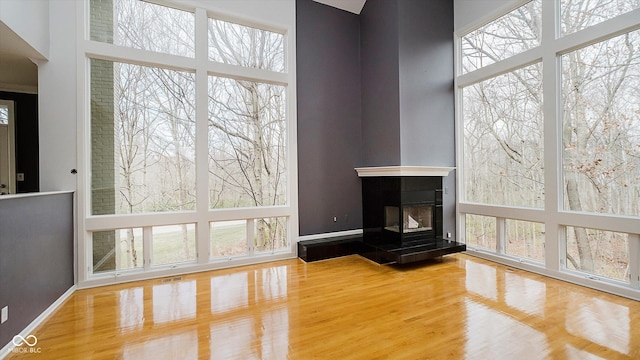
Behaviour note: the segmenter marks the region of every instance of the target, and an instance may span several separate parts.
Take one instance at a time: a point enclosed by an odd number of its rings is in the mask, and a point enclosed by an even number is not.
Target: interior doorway
[[[15,135],[14,124],[15,120],[14,111],[14,102],[7,100],[0,100],[0,195],[14,194],[16,192],[15,165]]]

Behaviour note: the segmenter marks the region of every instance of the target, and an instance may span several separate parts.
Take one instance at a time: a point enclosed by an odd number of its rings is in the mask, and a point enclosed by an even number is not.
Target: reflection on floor
[[[441,358],[458,359],[640,359],[640,303],[463,255],[458,253],[442,260],[405,267],[380,266],[356,255],[306,264],[298,259],[78,291],[34,333],[40,353],[13,352],[8,358],[105,359],[347,359],[404,359]]]

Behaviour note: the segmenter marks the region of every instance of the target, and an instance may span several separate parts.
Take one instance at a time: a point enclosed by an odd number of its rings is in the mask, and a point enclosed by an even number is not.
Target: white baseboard
[[[351,230],[335,232],[327,233],[316,234],[301,236],[298,237],[298,241],[311,240],[319,239],[324,238],[328,238],[342,236],[355,235],[359,235],[363,233],[363,229],[354,229],[356,230]]]
[[[32,334],[33,330],[40,325],[66,300],[76,291],[76,285],[73,285],[51,305],[18,334],[15,334],[21,336],[25,338]],[[4,359],[8,355],[10,354],[15,347],[13,341],[11,341],[3,347],[0,351],[0,359]]]

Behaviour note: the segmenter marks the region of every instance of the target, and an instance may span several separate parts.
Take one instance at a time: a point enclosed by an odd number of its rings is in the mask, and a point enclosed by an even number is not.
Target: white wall
[[[199,6],[209,9],[224,9],[225,14],[235,14],[239,17],[244,19],[253,20],[260,23],[273,24],[278,24],[277,27],[281,27],[283,23],[295,27],[295,7],[292,8],[290,0],[269,0],[267,7],[263,6],[265,0],[246,0],[242,1],[234,0],[172,0],[173,3]]]
[[[49,13],[49,60],[38,62],[39,123],[40,191],[76,190],[76,176],[69,172],[76,167],[77,150],[76,129],[77,108],[76,103],[77,72],[76,61],[77,55],[76,51],[77,33],[76,27],[77,19],[76,15],[79,2],[75,0],[58,0],[50,2]]]
[[[28,1],[22,0],[0,0],[0,20],[25,41],[35,50],[39,53],[38,58],[47,59],[49,51],[49,1],[45,0],[32,0]]]
[[[459,32],[465,32],[484,23],[488,20],[493,19],[496,14],[502,14],[526,2],[528,0],[454,0],[454,31]]]

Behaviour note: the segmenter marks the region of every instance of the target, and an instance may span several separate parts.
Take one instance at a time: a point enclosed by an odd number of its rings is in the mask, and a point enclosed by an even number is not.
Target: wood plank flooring
[[[401,268],[377,265],[356,255],[306,264],[298,259],[76,291],[36,332],[38,353],[11,353],[7,359],[387,359],[640,359],[640,303],[464,255],[445,256],[442,261]],[[29,347],[23,344],[17,351]]]

